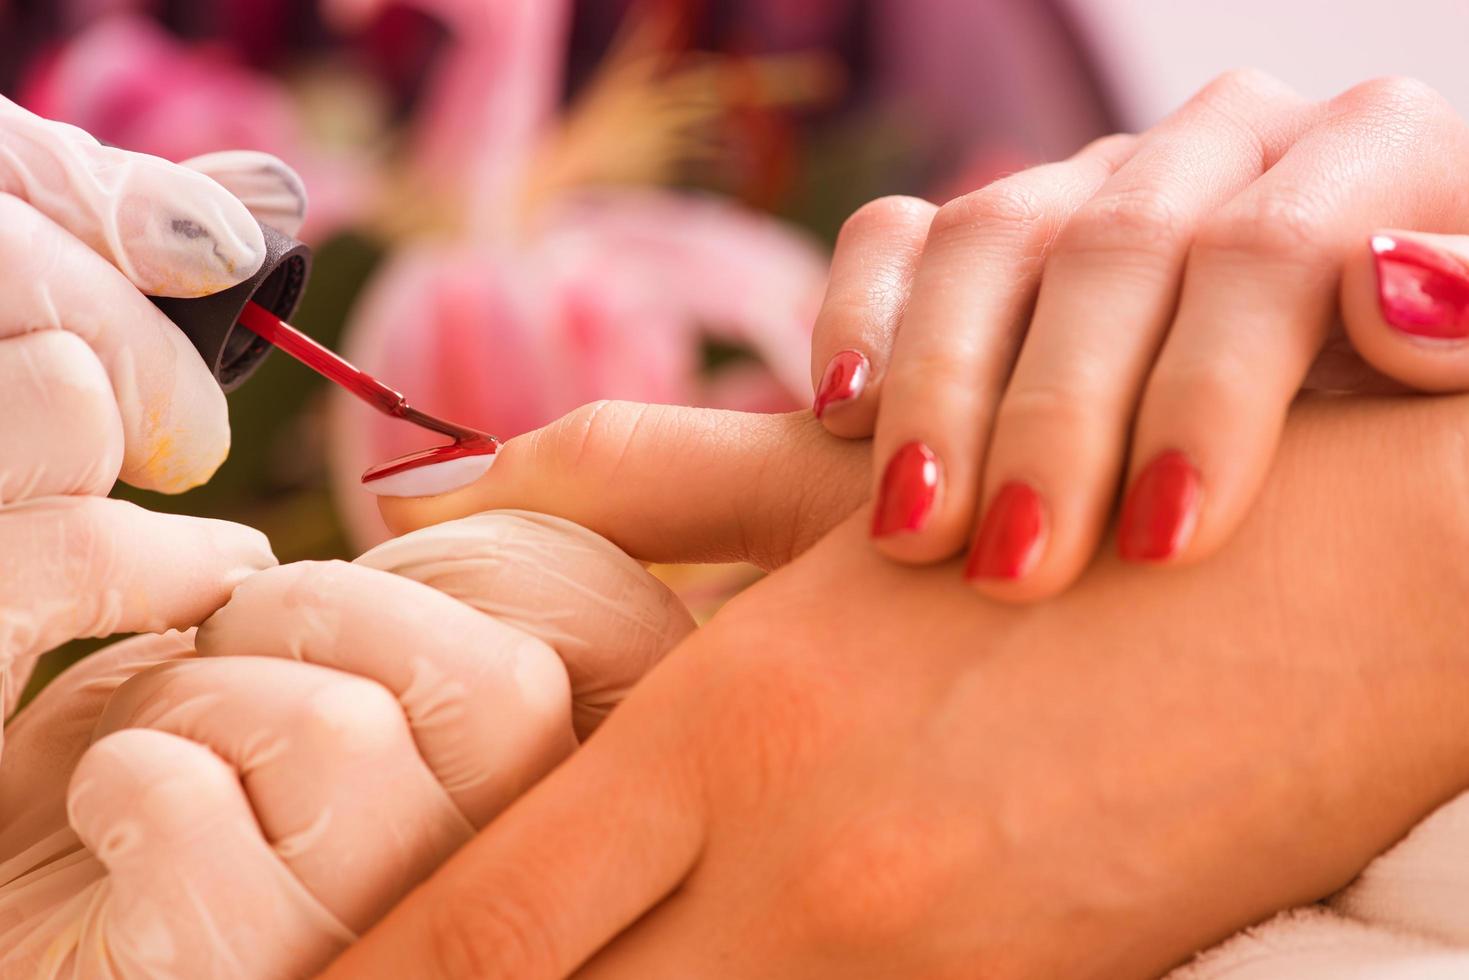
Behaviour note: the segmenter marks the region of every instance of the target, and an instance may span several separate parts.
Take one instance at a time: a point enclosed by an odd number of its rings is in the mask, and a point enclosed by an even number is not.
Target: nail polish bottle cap
[[[224,390],[228,392],[242,384],[256,369],[272,349],[271,345],[238,322],[246,303],[252,300],[280,318],[289,321],[298,307],[310,273],[311,253],[308,246],[262,223],[267,255],[259,270],[248,279],[224,291],[198,298],[149,297],[153,303],[181,329],[197,349]]]

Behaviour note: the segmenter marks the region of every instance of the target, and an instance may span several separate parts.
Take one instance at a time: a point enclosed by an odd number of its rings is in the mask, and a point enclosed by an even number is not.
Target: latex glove
[[[292,230],[304,213],[304,195],[289,168],[268,155],[244,152],[209,155],[186,166],[101,145],[78,129],[39,118],[0,98],[0,556],[0,708],[8,713],[36,654],[73,637],[160,630],[197,623],[221,604],[241,577],[275,562],[263,537],[243,527],[144,512],[125,502],[101,499],[119,478],[151,490],[177,492],[207,480],[228,453],[229,431],[224,395],[187,339],[143,295],[196,296],[227,288],[255,271],[264,257],[264,240],[248,206],[205,172],[239,191],[262,217]]]
[[[253,575],[197,634],[198,658],[180,637],[131,641],[81,663],[44,692],[14,723],[17,753],[0,767],[0,802],[30,798],[22,824],[0,838],[0,976],[63,978],[267,978],[305,976],[319,968],[576,745],[574,712],[584,730],[694,625],[668,588],[603,538],[559,518],[497,511],[388,541],[354,562],[299,563]]]

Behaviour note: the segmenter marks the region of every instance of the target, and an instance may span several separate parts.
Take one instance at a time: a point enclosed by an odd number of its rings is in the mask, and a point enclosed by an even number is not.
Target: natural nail
[[[926,525],[936,499],[941,475],[941,466],[938,458],[931,449],[922,442],[914,441],[900,447],[887,465],[882,480],[871,526],[872,537],[885,537],[902,531],[911,532],[919,531]]]
[[[816,392],[813,408],[814,415],[819,419],[831,408],[854,400],[860,396],[870,376],[870,363],[865,355],[855,350],[842,350],[833,356],[827,364]]]
[[[1379,234],[1372,237],[1371,244],[1377,275],[1379,300],[1384,319],[1397,330],[1418,337],[1459,340],[1469,338],[1469,262],[1423,241],[1395,234]]]
[[[1046,510],[1043,500],[1033,487],[1024,482],[1012,481],[1003,485],[995,496],[984,518],[969,555],[964,574],[968,580],[992,579],[1013,580],[1022,578],[1030,572],[1041,556],[1048,531]]]
[[[1119,552],[1122,558],[1131,561],[1162,561],[1171,558],[1186,545],[1196,526],[1202,493],[1201,475],[1185,454],[1175,449],[1158,454],[1140,473],[1125,501],[1119,528]]]

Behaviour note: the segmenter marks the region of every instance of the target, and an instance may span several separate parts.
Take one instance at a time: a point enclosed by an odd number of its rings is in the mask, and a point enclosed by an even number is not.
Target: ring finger
[[[1131,137],[1109,137],[1090,145],[1068,161],[1038,167],[1010,176],[943,206],[934,217],[888,368],[881,412],[874,439],[874,458],[880,465],[870,532],[880,549],[893,558],[914,562],[937,561],[960,551],[972,523],[981,455],[996,406],[1032,308],[1046,250],[1071,213],[1089,198],[1131,150]]]

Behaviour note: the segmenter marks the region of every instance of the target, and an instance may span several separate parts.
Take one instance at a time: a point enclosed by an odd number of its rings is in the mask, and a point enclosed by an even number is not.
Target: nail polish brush
[[[278,349],[383,413],[454,439],[451,443],[411,453],[371,467],[361,475],[362,484],[378,493],[413,496],[413,474],[423,467],[462,460],[469,467],[480,467],[499,450],[499,442],[493,435],[434,416],[411,406],[404,396],[288,323],[299,305],[310,271],[310,250],[303,244],[262,224],[267,250],[265,261],[255,275],[226,291],[194,299],[152,297],[152,301],[187,335],[226,392],[234,390],[252,374],[272,348]]]

